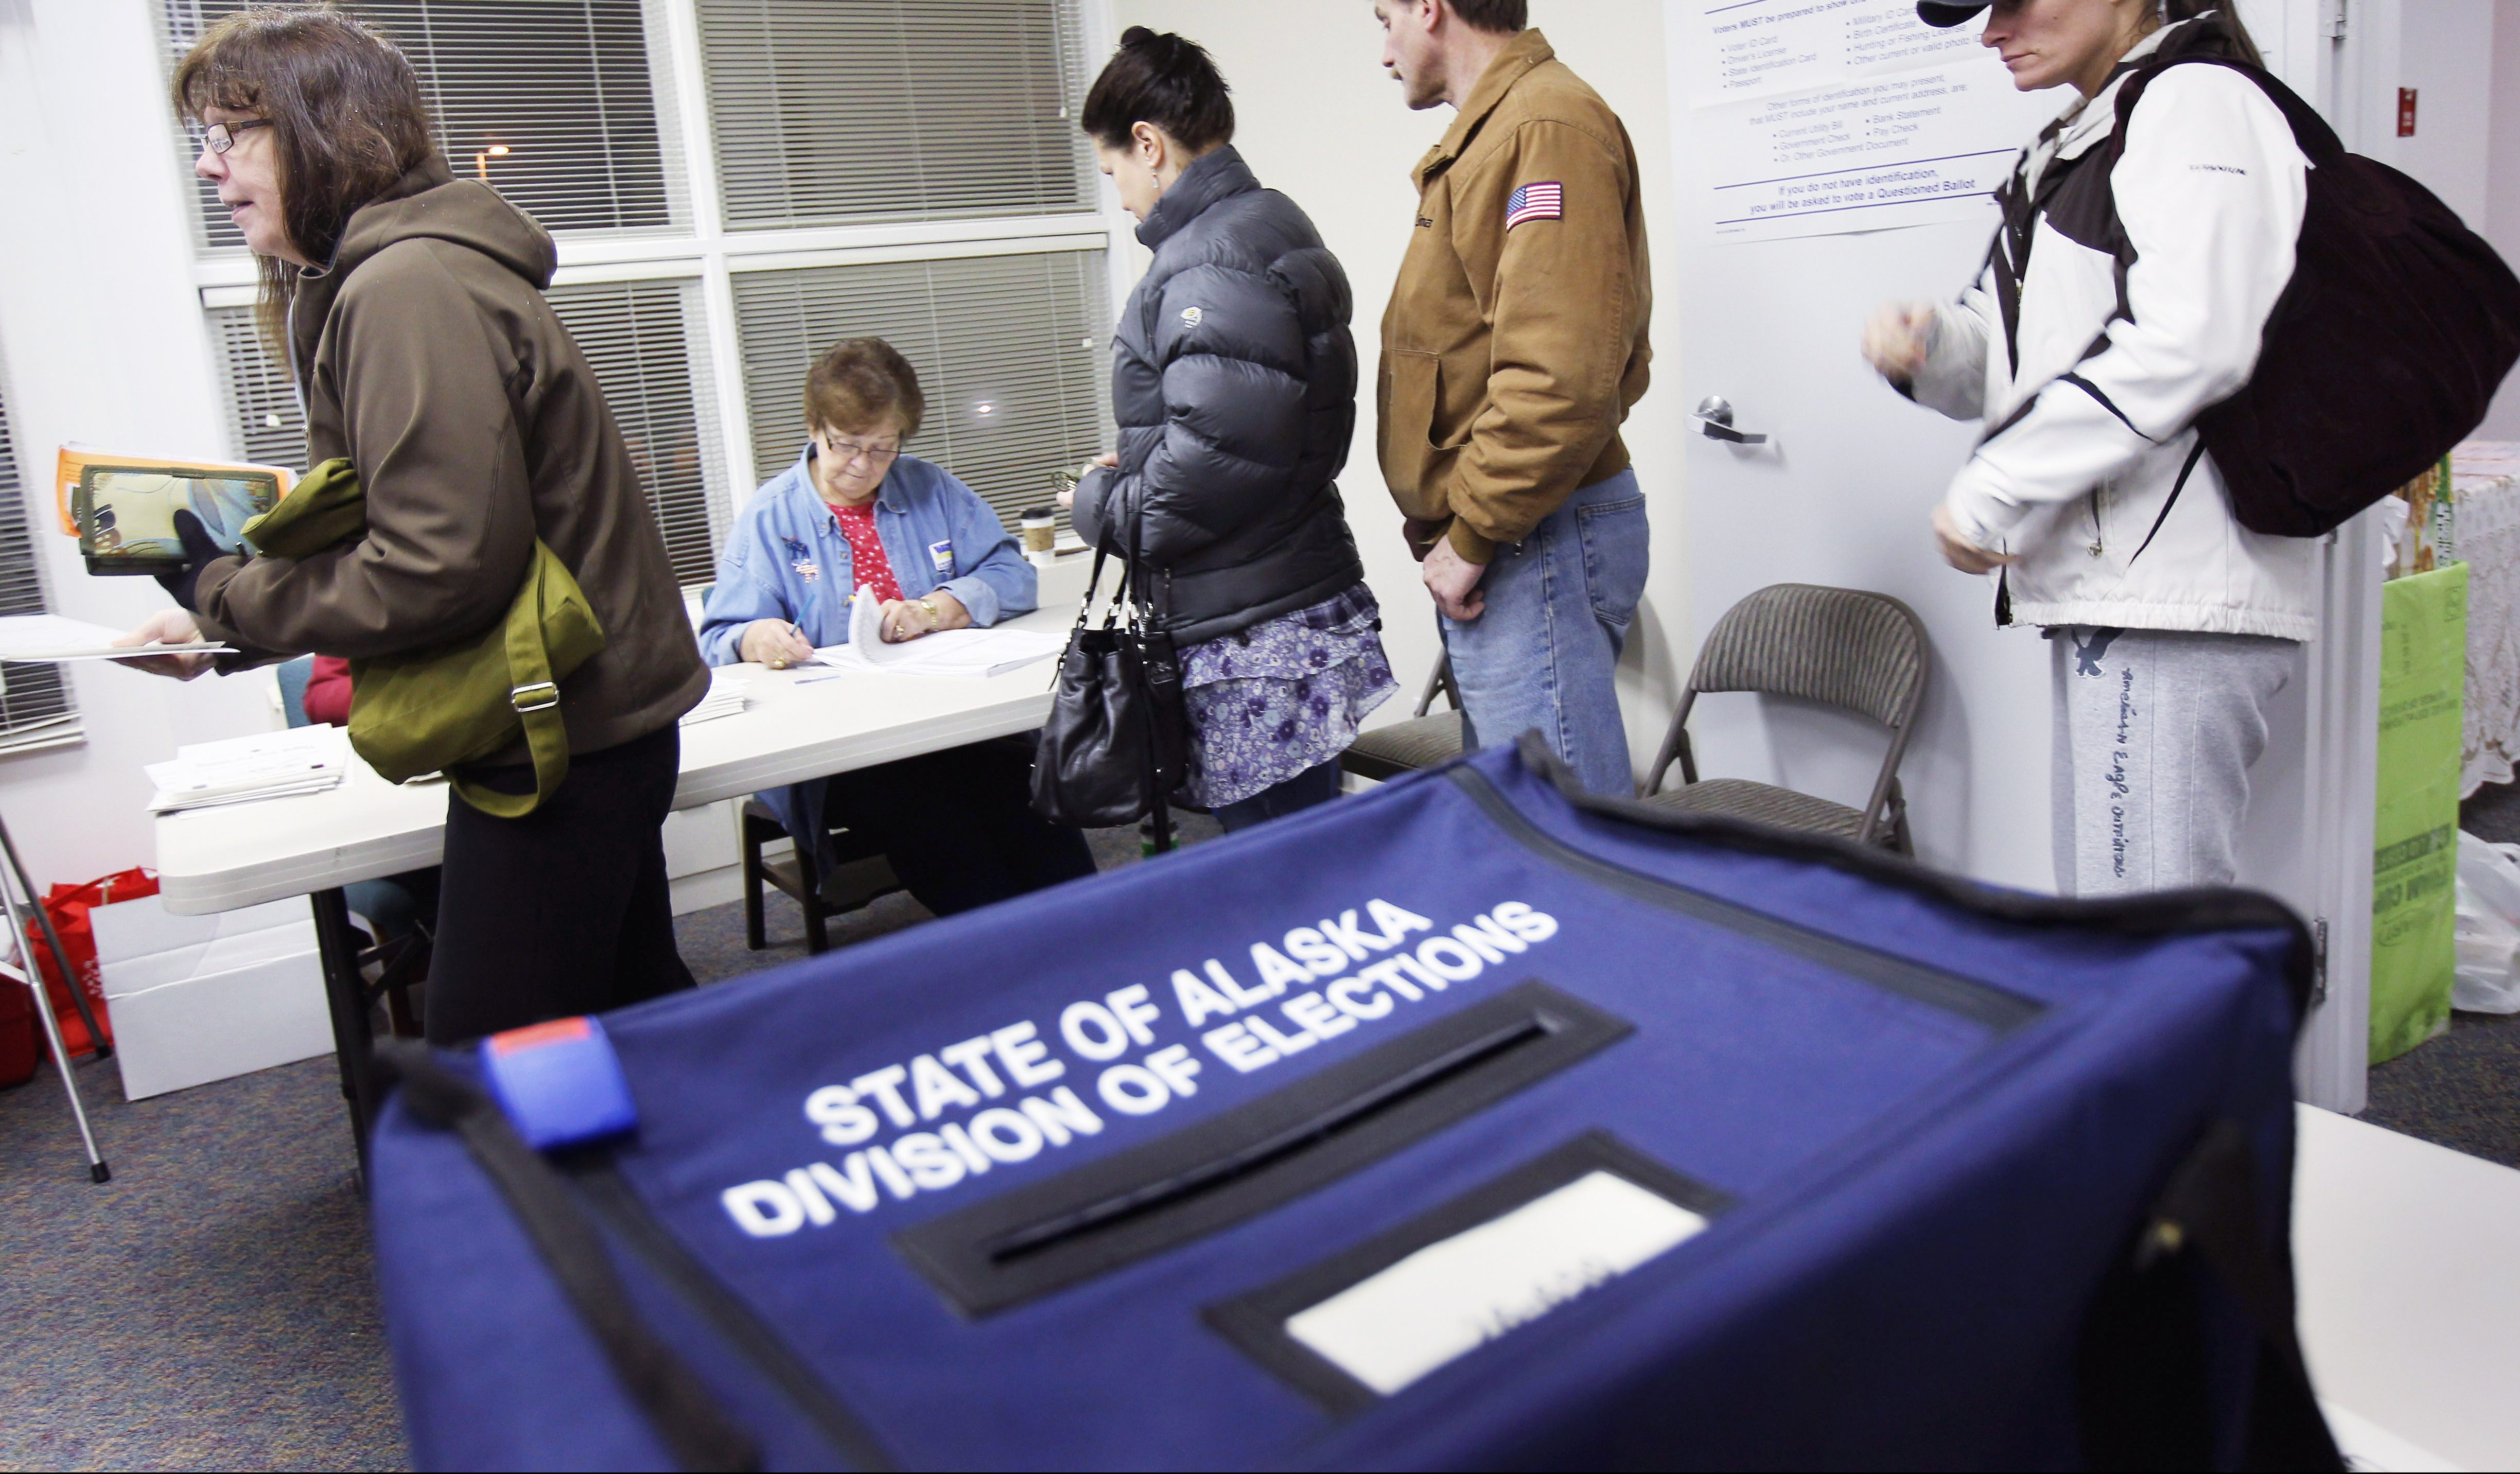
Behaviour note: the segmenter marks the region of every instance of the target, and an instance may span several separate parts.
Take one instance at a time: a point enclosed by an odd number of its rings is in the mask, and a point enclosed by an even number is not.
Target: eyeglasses
[[[273,119],[257,118],[225,123],[210,124],[198,134],[203,147],[215,155],[224,156],[235,146],[238,134],[256,128],[273,126]]]
[[[855,464],[862,459],[871,466],[882,466],[901,454],[899,443],[886,446],[855,443],[826,434],[826,448],[843,467]]]

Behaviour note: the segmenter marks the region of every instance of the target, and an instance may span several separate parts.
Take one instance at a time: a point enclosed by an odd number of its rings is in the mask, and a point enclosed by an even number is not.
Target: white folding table
[[[353,758],[343,783],[330,791],[164,815],[155,825],[161,905],[179,915],[210,914],[300,895],[310,896],[342,1085],[362,1153],[375,1103],[367,1063],[372,1044],[367,1002],[341,887],[438,864],[442,856],[448,791],[443,782],[394,785]],[[784,671],[742,667],[750,705],[744,712],[684,728],[675,808],[690,807],[1038,728],[1048,715],[1055,661],[1044,660],[990,678],[949,678],[800,668]],[[1072,623],[1091,560],[1072,557],[1040,574],[1042,607],[1008,626],[1058,633]]]
[[[2304,1356],[2340,1444],[2361,1469],[2520,1469],[2520,1172],[2314,1107],[2301,1106],[2296,1173],[2294,1244]]]

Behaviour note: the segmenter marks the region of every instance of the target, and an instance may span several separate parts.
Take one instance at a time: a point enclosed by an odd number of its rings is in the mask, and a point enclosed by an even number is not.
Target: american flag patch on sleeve
[[[1554,220],[1562,218],[1562,184],[1558,182],[1544,182],[1519,186],[1508,199],[1506,229],[1509,231],[1523,223],[1536,220]]]

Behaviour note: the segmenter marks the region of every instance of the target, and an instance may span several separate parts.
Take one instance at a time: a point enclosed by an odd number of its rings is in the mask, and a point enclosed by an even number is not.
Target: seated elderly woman
[[[938,630],[990,625],[1037,607],[1037,576],[992,508],[959,478],[902,449],[920,427],[925,403],[912,365],[878,337],[836,343],[812,369],[803,397],[809,441],[796,465],[761,488],[738,514],[704,608],[700,648],[712,666],[751,661],[779,670],[848,640],[852,593],[864,585],[880,601],[880,631],[885,642],[912,641]],[[909,892],[938,916],[961,912],[1095,871],[1082,833],[1042,822],[1029,808],[1030,745],[997,741],[957,748],[799,783],[762,797],[800,846],[813,844],[819,874],[830,875],[837,858],[831,831],[844,827],[880,845]]]

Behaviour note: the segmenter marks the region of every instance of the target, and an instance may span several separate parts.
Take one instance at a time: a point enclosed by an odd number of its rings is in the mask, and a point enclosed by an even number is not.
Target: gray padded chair
[[[1378,782],[1448,761],[1462,751],[1462,729],[1459,694],[1451,674],[1448,657],[1439,657],[1411,720],[1365,731],[1339,760],[1344,771]],[[1429,715],[1432,703],[1439,692],[1445,695],[1454,710]]]
[[[1926,686],[1926,641],[1920,620],[1905,603],[1880,594],[1809,585],[1779,584],[1755,592],[1728,610],[1707,637],[1647,781],[1645,802],[1688,812],[1723,814],[1787,828],[1826,833],[1913,854],[1904,797],[1897,775]],[[1770,692],[1828,703],[1870,718],[1891,728],[1891,743],[1866,807],[1862,811],[1788,789],[1742,780],[1700,780],[1686,724],[1700,693],[1731,692]],[[1684,786],[1665,792],[1660,785],[1676,758]]]

